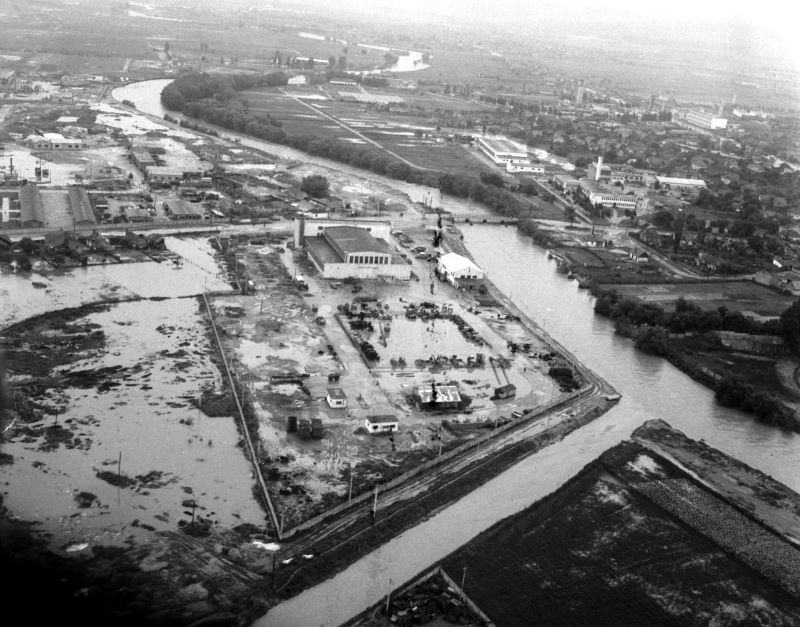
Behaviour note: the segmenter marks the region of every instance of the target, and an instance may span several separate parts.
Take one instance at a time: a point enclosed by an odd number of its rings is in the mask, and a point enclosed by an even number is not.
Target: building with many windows
[[[587,170],[587,179],[603,183],[612,183],[619,182],[624,184],[635,183],[647,184],[656,178],[653,171],[637,168],[627,164],[605,164],[602,157],[598,157],[597,163],[589,163]]]
[[[670,177],[661,176],[657,176],[656,179],[662,189],[681,191],[692,192],[706,187],[706,182],[701,179],[694,179]]]
[[[727,119],[707,112],[695,110],[690,110],[685,112],[681,120],[687,125],[691,127],[706,130],[717,130],[727,128]]]
[[[83,139],[67,138],[58,133],[44,133],[40,135],[36,134],[28,136],[27,141],[33,150],[69,150],[82,149],[84,146]]]

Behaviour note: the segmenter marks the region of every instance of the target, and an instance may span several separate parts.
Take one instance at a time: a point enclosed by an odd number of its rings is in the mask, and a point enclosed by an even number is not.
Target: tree
[[[301,190],[310,196],[315,197],[324,197],[328,195],[329,189],[329,182],[324,176],[318,175],[309,175],[304,177],[300,186]]]
[[[655,212],[652,217],[652,224],[660,228],[668,228],[672,227],[674,219],[672,213],[667,210],[662,209]]]
[[[674,221],[674,229],[673,248],[675,253],[677,253],[679,249],[685,223],[686,219],[686,214],[680,209]]]
[[[570,225],[572,225],[574,221],[575,217],[575,209],[571,206],[567,206],[564,210],[564,214],[565,218],[569,221]]]
[[[484,184],[491,185],[498,187],[504,187],[504,182],[502,176],[496,172],[482,171],[480,174],[480,179]]]
[[[783,312],[780,317],[780,322],[781,330],[785,340],[789,346],[796,354],[800,352],[800,300],[798,300]]]

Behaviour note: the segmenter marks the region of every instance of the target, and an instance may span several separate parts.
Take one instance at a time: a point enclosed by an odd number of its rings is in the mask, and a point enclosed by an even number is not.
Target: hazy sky
[[[573,20],[583,32],[596,27],[600,36],[609,25],[615,26],[614,31],[619,32],[645,25],[651,28],[663,23],[665,33],[671,32],[684,38],[688,36],[704,37],[704,28],[726,29],[736,46],[739,40],[743,42],[742,53],[762,46],[800,67],[800,3],[794,0],[540,0],[315,0],[331,9],[344,8],[367,15],[383,16],[399,12],[406,18],[436,18],[437,22],[460,24],[487,22],[505,22],[521,30],[527,25],[544,24],[553,20],[560,22]],[[272,0],[277,5],[281,0]]]

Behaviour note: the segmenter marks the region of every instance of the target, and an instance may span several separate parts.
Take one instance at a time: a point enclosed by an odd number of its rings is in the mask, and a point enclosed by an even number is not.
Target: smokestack
[[[601,177],[601,171],[603,164],[603,160],[602,156],[599,156],[598,159],[596,168],[595,179],[597,181],[599,181]]]

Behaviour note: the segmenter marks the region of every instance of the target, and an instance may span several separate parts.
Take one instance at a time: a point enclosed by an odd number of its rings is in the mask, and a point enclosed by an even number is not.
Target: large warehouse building
[[[295,244],[305,247],[309,258],[324,278],[337,279],[353,278],[370,279],[383,277],[405,280],[410,279],[411,267],[398,255],[394,253],[387,242],[390,236],[391,224],[387,222],[361,222],[337,220],[312,220],[298,219],[295,228]]]
[[[505,138],[495,138],[479,137],[476,142],[477,148],[486,154],[496,165],[517,164],[523,165],[530,164],[527,151],[521,149],[514,143]]]

